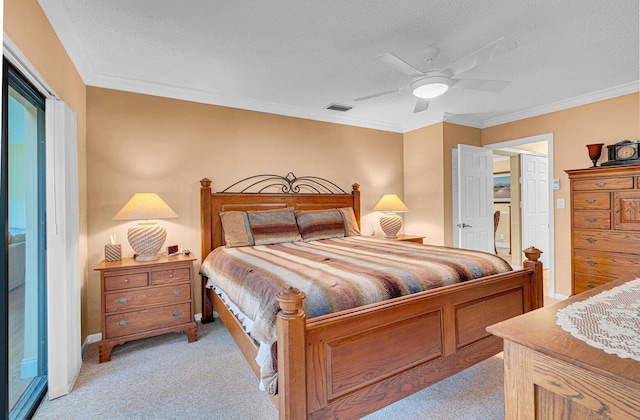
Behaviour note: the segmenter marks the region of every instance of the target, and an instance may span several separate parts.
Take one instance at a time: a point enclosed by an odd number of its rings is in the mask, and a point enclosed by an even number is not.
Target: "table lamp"
[[[408,212],[409,210],[404,203],[400,200],[398,196],[394,194],[385,194],[379,201],[373,209],[373,211],[380,211],[385,213],[380,219],[380,225],[387,238],[396,238],[398,233],[402,226],[402,218],[396,213],[401,212]]]
[[[136,193],[122,208],[115,216],[112,220],[140,220],[137,225],[128,229],[128,240],[135,253],[135,260],[140,261],[151,261],[159,259],[158,254],[164,243],[166,238],[166,229],[161,225],[157,224],[156,219],[176,218],[178,216],[170,206],[166,204],[158,194],[154,193]]]

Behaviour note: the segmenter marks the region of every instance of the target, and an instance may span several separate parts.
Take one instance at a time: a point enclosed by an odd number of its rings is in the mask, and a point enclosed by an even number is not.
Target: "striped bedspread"
[[[230,248],[220,247],[213,251],[202,264],[201,273],[209,278],[209,286],[217,286],[248,317],[253,321],[251,336],[259,342],[269,345],[276,341],[276,319],[279,308],[275,295],[289,286],[301,289],[307,296],[302,307],[309,318],[384,300],[511,270],[511,266],[497,255],[480,252],[358,236],[339,238],[305,242],[293,242],[270,245]]]

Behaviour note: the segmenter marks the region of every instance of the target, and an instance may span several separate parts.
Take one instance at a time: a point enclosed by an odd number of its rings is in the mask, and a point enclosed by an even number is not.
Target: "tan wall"
[[[403,167],[402,134],[301,119],[90,87],[87,91],[88,116],[87,127],[88,147],[89,263],[92,267],[102,260],[104,245],[113,232],[123,245],[123,255],[130,256],[134,253],[126,241],[126,230],[132,223],[111,221],[113,217],[127,200],[136,192],[154,191],[160,194],[178,214],[179,218],[162,221],[168,232],[167,243],[189,248],[200,258],[199,215],[199,179],[207,177],[213,180],[212,189],[219,190],[247,176],[267,173],[285,175],[290,171],[298,176],[313,175],[330,179],[347,191],[355,181],[361,185],[362,197],[363,233],[368,234],[371,226],[377,227],[379,214],[371,211],[382,194],[393,192],[403,197]],[[101,331],[100,319],[99,275],[92,272],[87,302],[89,313],[87,331],[94,333]]]
[[[566,209],[556,209],[554,214],[555,222],[554,246],[555,250],[555,270],[556,293],[570,295],[571,273],[570,198],[568,178],[564,171],[568,169],[584,168],[592,165],[587,153],[586,144],[601,142],[607,144],[611,144],[623,139],[640,139],[640,93],[635,93],[539,116],[488,128],[482,130],[482,141],[484,145],[553,132],[553,153],[554,177],[560,180],[561,189],[555,191],[554,200],[565,198]],[[607,160],[604,151],[600,162]]]
[[[405,214],[404,232],[411,235],[424,236],[427,243],[434,244],[442,244],[444,240],[444,230],[441,222],[444,218],[444,208],[440,197],[444,196],[443,169],[443,124],[441,123],[404,133],[403,147],[404,151],[404,191],[405,203],[410,211]]]
[[[86,90],[83,82],[36,0],[5,0],[3,24],[5,32],[60,98],[75,111],[77,118],[78,164],[79,188],[80,229],[81,294],[82,320],[82,340],[86,335],[86,317],[87,313],[86,296],[88,278],[87,253],[87,203],[86,162]]]

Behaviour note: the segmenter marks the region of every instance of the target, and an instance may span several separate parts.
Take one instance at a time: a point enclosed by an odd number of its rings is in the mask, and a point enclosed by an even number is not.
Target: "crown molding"
[[[560,101],[518,112],[509,114],[503,116],[485,120],[482,129],[537,116],[566,109],[608,99],[633,93],[640,91],[640,80],[639,80],[579,96],[569,99]]]

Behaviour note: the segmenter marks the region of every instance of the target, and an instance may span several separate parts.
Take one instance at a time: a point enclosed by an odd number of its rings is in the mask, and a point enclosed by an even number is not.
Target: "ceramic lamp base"
[[[400,230],[402,226],[402,218],[398,214],[392,213],[387,213],[380,217],[380,225],[385,234],[387,238],[396,238],[397,234]]]
[[[128,229],[128,240],[136,255],[135,257],[136,261],[153,261],[159,259],[159,253],[166,239],[166,231],[164,227],[154,222],[143,222],[135,226]]]

